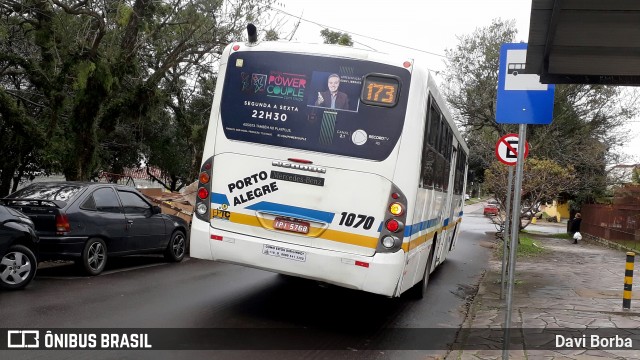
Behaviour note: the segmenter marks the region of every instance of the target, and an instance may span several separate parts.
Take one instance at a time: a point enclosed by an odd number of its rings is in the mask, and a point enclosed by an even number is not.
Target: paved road
[[[479,211],[467,208],[460,238],[456,248],[447,261],[432,275],[427,296],[421,301],[402,298],[392,299],[335,287],[324,287],[306,280],[290,280],[273,273],[227,264],[190,259],[178,264],[167,264],[159,257],[147,256],[112,259],[106,272],[96,277],[82,277],[72,265],[42,269],[32,284],[24,291],[0,293],[3,328],[180,328],[253,328],[287,328],[339,330],[343,327],[358,326],[381,334],[390,328],[458,328],[464,320],[469,295],[474,293],[489,258],[489,242],[493,237],[486,234],[495,229]],[[231,358],[353,358],[423,358],[427,355],[444,355],[447,351],[371,351],[367,352],[326,350],[322,351],[218,351],[215,355]],[[60,352],[13,352],[11,359],[26,358],[152,358],[157,359],[178,357],[177,352],[144,351]],[[446,344],[454,341],[455,329],[441,332],[442,342]],[[211,353],[188,351],[189,358],[211,358]],[[322,348],[335,349],[328,342]]]

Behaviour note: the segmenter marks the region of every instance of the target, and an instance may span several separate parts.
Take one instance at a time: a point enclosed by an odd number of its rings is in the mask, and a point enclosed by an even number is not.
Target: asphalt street
[[[276,274],[229,264],[190,259],[178,264],[167,264],[160,256],[139,256],[110,260],[107,270],[98,277],[85,277],[73,266],[67,264],[40,269],[34,282],[23,291],[0,293],[4,328],[170,328],[181,329],[204,328],[275,329],[281,328],[320,329],[340,335],[341,329],[355,327],[383,334],[389,329],[426,328],[450,329],[441,333],[439,350],[359,351],[355,348],[334,346],[335,336],[328,338],[326,344],[319,338],[319,350],[291,351],[255,351],[241,350],[215,351],[214,355],[229,358],[378,358],[411,359],[445,355],[447,346],[455,340],[456,330],[464,321],[469,300],[475,292],[490,255],[493,225],[478,211],[465,214],[458,243],[448,259],[432,274],[427,295],[421,302],[403,297],[394,299],[331,286],[324,286],[311,281],[287,278]],[[78,358],[175,358],[181,356],[179,351],[11,351],[11,358]],[[212,351],[187,351],[189,358],[211,358]],[[357,342],[367,341],[356,337]]]

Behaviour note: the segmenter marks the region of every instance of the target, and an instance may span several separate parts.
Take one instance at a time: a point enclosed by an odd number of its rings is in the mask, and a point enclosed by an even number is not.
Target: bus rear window
[[[234,53],[230,56],[226,71],[221,103],[221,119],[225,136],[229,139],[361,158],[380,161],[388,157],[400,137],[404,123],[410,79],[410,72],[403,68],[373,62],[330,57],[269,52],[250,51]],[[366,98],[366,85],[372,88],[371,97]],[[377,86],[383,86],[376,98]]]

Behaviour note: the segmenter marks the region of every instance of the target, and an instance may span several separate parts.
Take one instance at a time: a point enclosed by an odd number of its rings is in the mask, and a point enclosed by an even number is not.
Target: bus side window
[[[437,143],[438,135],[439,131],[438,130],[440,124],[439,120],[440,118],[440,114],[437,108],[432,104],[430,108],[430,117],[429,115],[430,120],[429,141],[429,145],[435,148]]]
[[[424,154],[422,166],[422,175],[421,188],[430,188],[434,186],[435,163],[437,156],[435,152],[428,145],[424,150]]]
[[[443,182],[443,187],[446,191],[448,189],[449,185],[449,180],[451,168],[450,165],[450,161],[449,161],[445,159],[444,165]]]
[[[462,190],[463,173],[462,158],[463,152],[461,148],[460,148],[456,150],[456,164],[454,182],[454,194],[458,195],[462,194]]]
[[[441,117],[440,139],[439,140],[438,145],[438,149],[439,153],[446,157],[446,146],[447,138],[446,140],[447,134],[448,126],[444,117]]]
[[[447,121],[443,121],[444,130],[443,132],[444,136],[442,153],[445,161],[443,171],[443,189],[447,190],[449,185],[449,179],[451,172],[451,163],[452,145],[451,147],[452,139],[452,132],[448,125]],[[442,120],[445,120],[444,116]]]
[[[424,133],[421,156],[421,164],[419,186],[421,188],[431,187],[432,183],[428,182],[426,176],[427,178],[429,172],[432,172],[432,168],[433,164],[428,162],[429,142],[429,128],[430,124],[429,120],[431,108],[431,103],[432,99],[429,97],[429,106],[427,107],[427,111],[425,115]]]
[[[443,182],[444,168],[445,164],[444,163],[444,158],[441,154],[436,154],[435,157],[436,157],[435,168],[434,183],[434,187],[438,189],[443,189],[443,185],[444,181]]]

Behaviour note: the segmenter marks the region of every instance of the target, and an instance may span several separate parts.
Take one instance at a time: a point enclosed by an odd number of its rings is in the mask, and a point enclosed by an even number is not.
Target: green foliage
[[[476,183],[485,181],[484,172],[495,159],[495,143],[500,136],[510,132],[517,132],[517,126],[500,125],[495,122],[495,102],[497,91],[499,52],[501,44],[514,42],[516,33],[515,22],[495,19],[488,27],[476,29],[472,34],[459,36],[459,44],[453,49],[446,49],[447,61],[447,68],[444,73],[443,90],[455,118],[462,127],[463,134],[470,148],[469,159],[469,169],[475,173]]]
[[[530,144],[531,156],[541,159],[550,159],[562,167],[574,169],[578,180],[574,186],[554,195],[573,200],[578,208],[583,203],[594,202],[596,198],[604,196],[607,186],[606,164],[615,162],[617,155],[612,144],[620,144],[625,135],[618,131],[621,125],[637,113],[638,105],[625,98],[620,87],[593,85],[556,85],[553,122],[549,125],[540,126],[528,125],[527,140]],[[460,36],[459,45],[446,51],[448,67],[444,73],[444,92],[457,122],[462,126],[464,135],[470,147],[469,166],[476,176],[476,181],[488,183],[485,172],[495,160],[495,142],[504,134],[518,132],[517,125],[496,124],[495,119],[495,103],[497,88],[499,49],[501,44],[515,41],[516,30],[514,21],[496,19],[486,27],[476,29],[472,34]]]
[[[537,256],[545,252],[544,248],[541,247],[533,238],[526,234],[521,232],[519,235],[519,243],[517,249],[517,257],[528,257]]]
[[[115,21],[116,23],[119,27],[122,27],[126,26],[129,22],[133,13],[133,9],[129,6],[126,4],[122,3],[118,5],[117,17]]]
[[[86,87],[88,78],[94,71],[96,67],[95,63],[88,61],[77,63],[75,71],[77,75],[75,83],[73,85],[74,90],[78,90],[83,91]]]
[[[525,231],[520,231],[518,237],[518,243],[516,255],[520,258],[533,257],[540,255],[548,251],[540,245],[540,242],[535,240],[534,236],[533,236]],[[503,250],[504,242],[500,241],[493,249],[494,255],[499,258],[502,258],[503,254]]]
[[[558,194],[569,192],[576,186],[577,182],[575,170],[571,166],[567,167],[562,166],[554,161],[545,159],[528,158],[525,162],[523,174],[521,194],[521,217],[528,213],[537,213],[539,204],[557,198]],[[493,194],[500,204],[506,204],[508,188],[508,168],[498,161],[494,161],[491,165],[485,172],[485,182],[487,190]],[[531,222],[528,218],[522,228],[526,227]]]
[[[178,179],[188,182],[195,180],[200,163],[216,75],[216,62],[225,46],[231,41],[242,38],[248,19],[260,26],[269,16],[268,10],[273,0],[244,0],[240,2],[167,0],[162,2],[143,1],[127,2],[80,2],[72,6],[67,2],[10,2],[0,9],[0,87],[0,139],[0,196],[7,193],[15,173],[27,177],[30,171],[63,171],[68,180],[88,180],[100,170],[112,172],[140,165],[143,159],[150,159],[168,175],[174,188],[180,185]],[[165,133],[157,134],[150,129],[164,129]],[[275,29],[267,35],[276,36]]]
[[[279,35],[277,31],[273,29],[270,29],[266,31],[265,36],[265,41],[275,41],[279,40]]]
[[[324,40],[324,44],[336,44],[346,46],[353,46],[353,41],[351,37],[348,33],[344,33],[332,31],[328,29],[323,29],[320,33]]]
[[[635,167],[632,171],[632,183],[635,184],[640,184],[640,167]]]

